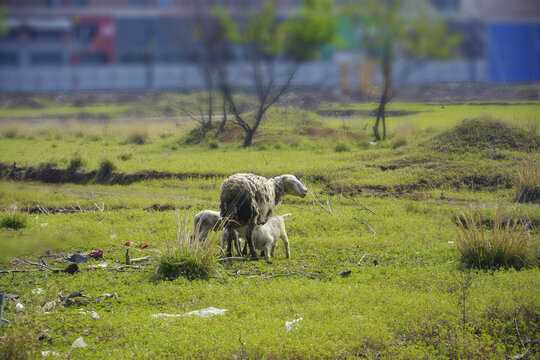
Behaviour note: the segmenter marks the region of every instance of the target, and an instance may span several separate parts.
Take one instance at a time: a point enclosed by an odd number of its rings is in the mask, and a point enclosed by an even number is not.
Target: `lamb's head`
[[[275,181],[281,183],[283,188],[284,194],[287,194],[300,197],[305,197],[308,191],[307,187],[301,182],[293,175],[290,175],[282,175],[275,178]]]

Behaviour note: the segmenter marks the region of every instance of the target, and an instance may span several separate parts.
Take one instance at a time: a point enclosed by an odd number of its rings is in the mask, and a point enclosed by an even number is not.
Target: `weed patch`
[[[466,266],[481,269],[492,269],[512,267],[516,269],[520,269],[534,264],[534,252],[532,239],[526,228],[522,223],[514,222],[507,222],[505,224],[501,208],[498,208],[491,229],[487,230],[482,226],[482,215],[479,209],[469,208],[467,212],[458,217],[459,234],[457,240],[457,246],[460,253],[462,263]]]
[[[26,217],[19,213],[15,212],[7,212],[7,213],[3,215],[0,221],[0,228],[10,229],[17,230],[24,228],[26,225],[27,220]]]
[[[28,316],[23,316],[21,317],[17,317],[13,322],[12,326],[8,329],[3,337],[0,337],[0,360],[23,360],[37,357],[37,349],[39,345],[38,329],[38,325],[36,321]]]
[[[100,164],[100,166],[96,175],[97,180],[101,182],[102,182],[108,179],[112,174],[116,167],[112,161],[108,159],[104,159]]]
[[[67,168],[68,171],[75,171],[79,169],[86,164],[84,160],[80,154],[74,154],[70,160],[69,164]]]

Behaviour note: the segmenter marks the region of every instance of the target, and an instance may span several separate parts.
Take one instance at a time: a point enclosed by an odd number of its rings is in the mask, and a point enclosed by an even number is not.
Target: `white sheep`
[[[294,175],[283,175],[273,178],[268,179],[254,174],[246,173],[232,174],[223,182],[220,192],[220,213],[223,220],[223,226],[228,229],[227,240],[227,256],[231,256],[231,245],[234,233],[231,231],[247,225],[246,241],[252,257],[256,259],[258,258],[252,239],[252,233],[257,225],[265,224],[273,215],[274,210],[281,201],[282,197],[287,194],[301,197],[305,197],[308,190]]]
[[[196,239],[203,243],[205,242],[209,233],[213,231],[218,231],[222,230],[222,223],[220,213],[216,211],[208,210],[203,210],[194,216],[193,233],[190,237],[191,242]],[[238,236],[237,234],[234,238],[234,243],[238,253],[240,254],[241,248]],[[221,247],[223,247],[223,233],[222,236],[222,240]]]
[[[210,210],[204,210],[194,215],[194,224],[193,228],[194,234],[190,238],[191,242],[195,239],[201,242],[205,242],[209,232],[213,231],[217,231],[221,229],[221,217],[219,212]]]
[[[291,215],[289,213],[284,215],[278,215],[271,218],[263,225],[258,226],[253,230],[252,237],[254,246],[257,250],[264,251],[264,255],[267,262],[270,263],[270,256],[274,258],[275,249],[280,238],[281,238],[284,244],[286,253],[286,259],[290,258],[290,253],[289,242],[285,228],[284,220]]]

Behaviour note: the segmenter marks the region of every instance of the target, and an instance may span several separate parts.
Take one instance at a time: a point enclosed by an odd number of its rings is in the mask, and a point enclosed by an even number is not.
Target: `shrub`
[[[501,208],[498,208],[494,217],[491,228],[487,229],[483,226],[483,222],[482,215],[479,209],[469,208],[467,212],[463,213],[457,217],[457,222],[459,229],[459,234],[457,240],[457,247],[461,255],[461,261],[466,267],[470,267],[482,269],[492,269],[512,267],[518,269],[531,265],[534,261],[534,254],[533,243],[530,235],[527,231],[526,226],[523,222],[513,221],[504,221]]]
[[[179,215],[177,211],[177,242],[169,251],[161,256],[159,263],[154,275],[154,280],[173,280],[180,277],[184,277],[189,280],[206,279],[216,273],[216,268],[217,264],[215,260],[216,253],[215,248],[212,244],[210,235],[204,243],[196,241],[190,242],[189,220],[186,216],[182,225]]]
[[[108,159],[104,159],[100,164],[97,175],[96,174],[98,181],[102,181],[108,178],[116,168],[116,167],[112,161]]]
[[[12,229],[17,230],[24,228],[26,225],[26,217],[19,213],[13,212],[9,212],[4,215],[0,221],[0,228]]]
[[[346,144],[344,143],[340,143],[335,146],[335,151],[338,152],[346,152],[350,151],[350,147]]]
[[[215,149],[219,148],[219,142],[215,139],[211,139],[210,141],[209,139],[208,145],[209,149]]]
[[[82,158],[80,154],[74,154],[71,159],[67,168],[68,171],[75,171],[84,166],[85,162]]]
[[[518,176],[517,191],[516,202],[532,202],[536,203],[540,202],[540,167],[531,165],[518,170]]]

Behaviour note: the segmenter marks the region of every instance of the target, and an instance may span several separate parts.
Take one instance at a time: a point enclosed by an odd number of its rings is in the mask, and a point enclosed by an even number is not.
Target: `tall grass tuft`
[[[533,241],[523,222],[505,222],[503,216],[503,209],[498,206],[491,226],[488,230],[483,225],[482,215],[479,209],[470,208],[457,218],[459,233],[457,240],[457,247],[461,255],[461,263],[467,267],[482,269],[512,268],[520,269],[534,264],[534,248]]]
[[[112,161],[108,159],[104,159],[101,163],[96,176],[98,181],[103,181],[109,178],[114,170],[116,169],[116,167]]]
[[[72,171],[72,172],[76,171],[86,164],[85,163],[85,162],[81,155],[77,153],[73,154],[71,159],[67,168],[68,171]]]
[[[538,166],[530,165],[518,170],[518,177],[517,190],[516,201],[521,203],[526,202],[532,202],[536,203],[540,202],[540,167]]]
[[[183,276],[189,280],[207,279],[215,274],[218,266],[216,260],[217,251],[216,246],[212,244],[211,237],[207,238],[205,244],[198,241],[190,241],[190,220],[188,216],[181,217],[178,211],[176,211],[177,237],[176,243],[165,253],[161,257],[157,268],[154,275],[154,280],[173,280]]]
[[[0,360],[20,360],[37,358],[37,348],[39,347],[38,332],[40,326],[36,321],[26,315],[24,316],[16,317],[9,329],[5,331],[4,335],[0,339]]]
[[[23,215],[15,211],[7,211],[2,217],[0,220],[0,228],[18,230],[23,228],[26,227],[27,218]]]
[[[148,142],[150,137],[149,129],[143,125],[132,128],[128,136],[127,141],[129,143],[138,145],[142,145]]]

